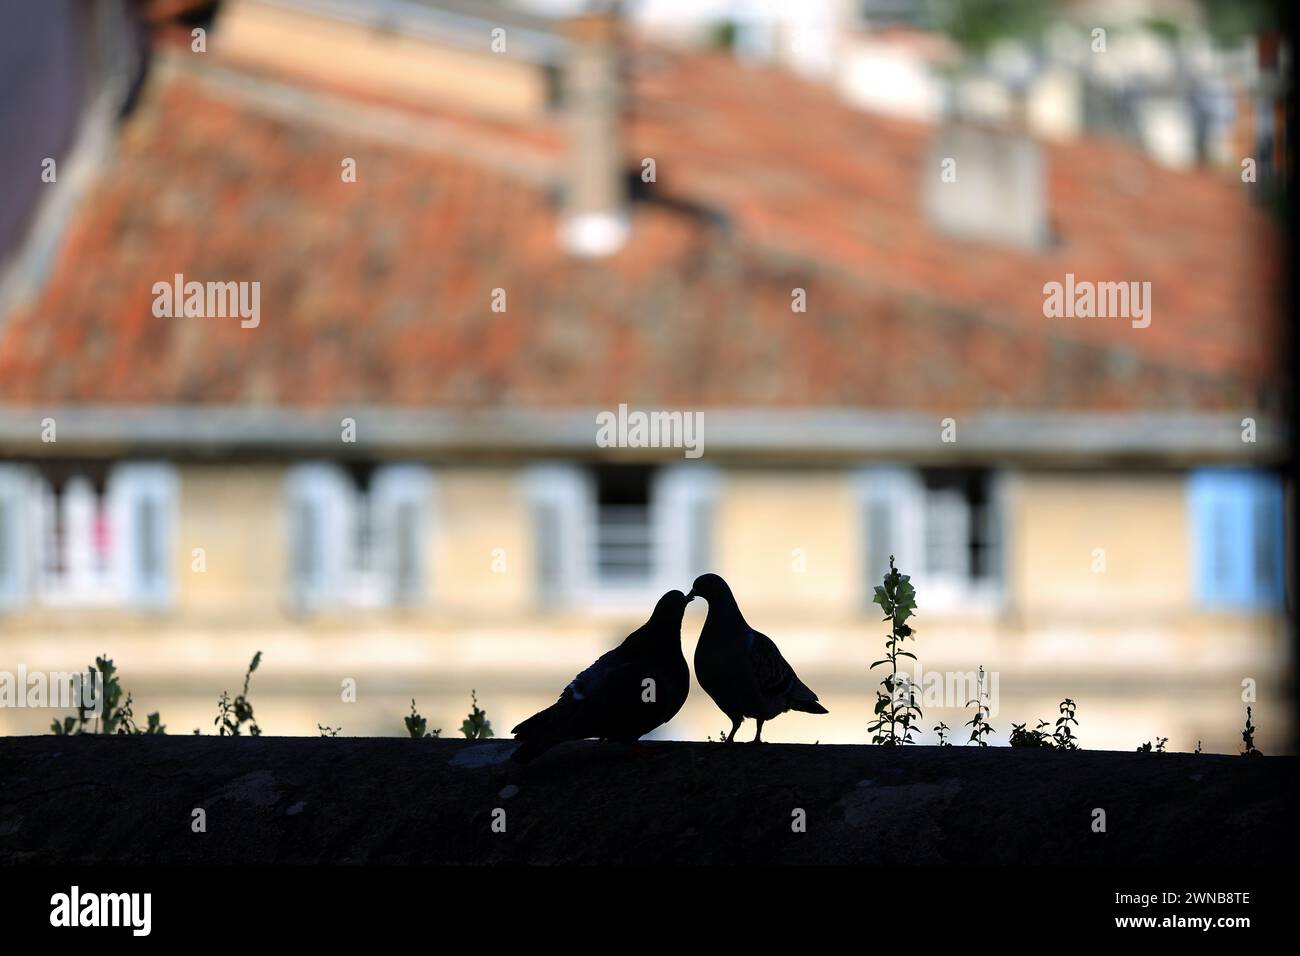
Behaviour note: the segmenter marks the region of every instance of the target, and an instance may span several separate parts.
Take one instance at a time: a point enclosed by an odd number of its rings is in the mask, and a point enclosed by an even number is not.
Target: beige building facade
[[[474,688],[499,734],[550,700],[573,674],[643,620],[662,589],[688,589],[695,573],[710,568],[728,577],[750,622],[776,640],[832,712],[824,718],[792,713],[776,723],[774,739],[847,743],[866,739],[884,633],[870,597],[893,552],[920,592],[916,647],[929,727],[968,720],[969,679],[981,666],[989,673],[998,741],[1016,724],[1054,718],[1060,698],[1078,701],[1084,746],[1123,749],[1165,735],[1174,749],[1232,751],[1239,742],[1244,681],[1254,682],[1260,747],[1286,749],[1288,641],[1284,614],[1267,600],[1225,611],[1197,591],[1196,553],[1206,547],[1187,468],[1117,471],[1022,467],[957,469],[837,464],[598,464],[554,459],[469,465],[371,461],[364,469],[323,461],[132,462],[103,468],[105,491],[91,490],[87,518],[77,516],[77,467],[12,461],[2,465],[10,586],[1,625],[4,662],[63,672],[106,654],[114,660],[140,711],[160,710],[170,732],[208,731],[219,691],[235,689],[253,652],[265,652],[251,694],[264,733],[311,734],[319,722],[353,734],[399,734],[411,697],[443,732],[453,732]],[[164,476],[136,493],[156,509],[150,543],[120,505],[122,478],[146,467]],[[698,688],[665,735],[701,739],[723,726],[716,710]],[[53,716],[48,711],[0,708],[0,733],[44,732]],[[696,602],[683,623],[683,647],[689,658],[706,609]],[[357,682],[357,701],[344,701],[346,680]],[[80,566],[99,570],[72,587]],[[141,568],[152,549],[159,568]]]

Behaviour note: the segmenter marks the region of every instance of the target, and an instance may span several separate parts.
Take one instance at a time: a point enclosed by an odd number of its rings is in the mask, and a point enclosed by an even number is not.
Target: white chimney
[[[562,99],[569,139],[569,149],[562,201],[561,241],[567,250],[581,257],[602,257],[620,250],[629,235],[628,192],[623,165],[621,130],[622,97],[617,16],[605,11],[577,16],[565,22],[565,33],[570,43],[563,68]]]
[[[1023,132],[976,125],[965,122],[952,122],[940,127],[932,146],[924,172],[923,201],[927,218],[934,229],[957,238],[1030,249],[1042,248],[1049,240],[1046,160],[1039,144]]]

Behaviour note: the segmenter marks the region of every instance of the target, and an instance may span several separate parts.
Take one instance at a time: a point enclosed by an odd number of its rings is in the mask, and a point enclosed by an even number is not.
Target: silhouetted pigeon
[[[719,575],[709,573],[697,577],[687,600],[698,595],[708,602],[708,614],[696,648],[694,659],[696,677],[700,685],[734,724],[725,740],[730,743],[744,718],[751,717],[758,721],[754,742],[760,742],[763,723],[791,709],[808,713],[823,714],[828,712],[818,701],[817,695],[801,681],[770,639],[747,624],[727,583]]]
[[[512,753],[515,760],[525,764],[549,748],[567,740],[598,737],[617,742],[631,743],[672,718],[681,709],[689,692],[690,673],[681,648],[681,623],[688,598],[676,589],[661,596],[649,620],[614,649],[606,653],[569,683],[556,703],[517,725],[511,732],[524,743]]]

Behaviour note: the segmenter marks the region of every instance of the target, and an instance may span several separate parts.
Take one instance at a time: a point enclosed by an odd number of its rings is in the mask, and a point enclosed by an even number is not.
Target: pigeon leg
[[[733,725],[730,732],[723,742],[725,743],[731,743],[738,729],[743,721],[743,717],[738,719],[733,719]]]
[[[754,743],[762,743],[761,738],[761,731],[764,721],[761,719],[756,718],[757,726],[755,738],[753,740]]]

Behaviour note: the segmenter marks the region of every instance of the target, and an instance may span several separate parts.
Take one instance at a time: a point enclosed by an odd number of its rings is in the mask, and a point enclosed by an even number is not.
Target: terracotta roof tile
[[[1049,147],[1050,214],[1060,244],[1036,253],[946,239],[926,225],[918,181],[932,129],[855,112],[816,86],[721,58],[656,53],[635,63],[627,136],[629,169],[655,156],[659,180],[633,208],[633,239],[619,254],[597,264],[568,258],[557,244],[557,212],[546,186],[481,161],[472,151],[407,148],[270,115],[184,74],[162,74],[122,136],[118,154],[78,214],[42,296],[0,327],[0,404],[213,403],[316,407],[352,403],[458,407],[659,405],[826,406],[938,409],[1210,409],[1254,407],[1264,385],[1278,385],[1276,288],[1281,268],[1275,228],[1237,185],[1206,172],[1167,172],[1117,143],[1093,142]],[[1123,320],[1047,320],[1041,287],[1069,271],[1084,280],[1151,280],[1156,311],[1151,328],[1135,331]],[[261,326],[242,330],[237,320],[153,318],[151,285],[178,273],[190,280],[261,281]],[[554,120],[519,128],[448,114],[437,121],[563,161]],[[359,183],[341,183],[338,164],[345,155],[358,160]],[[808,313],[790,312],[791,289],[807,289]],[[496,286],[508,292],[507,313],[489,310]]]

